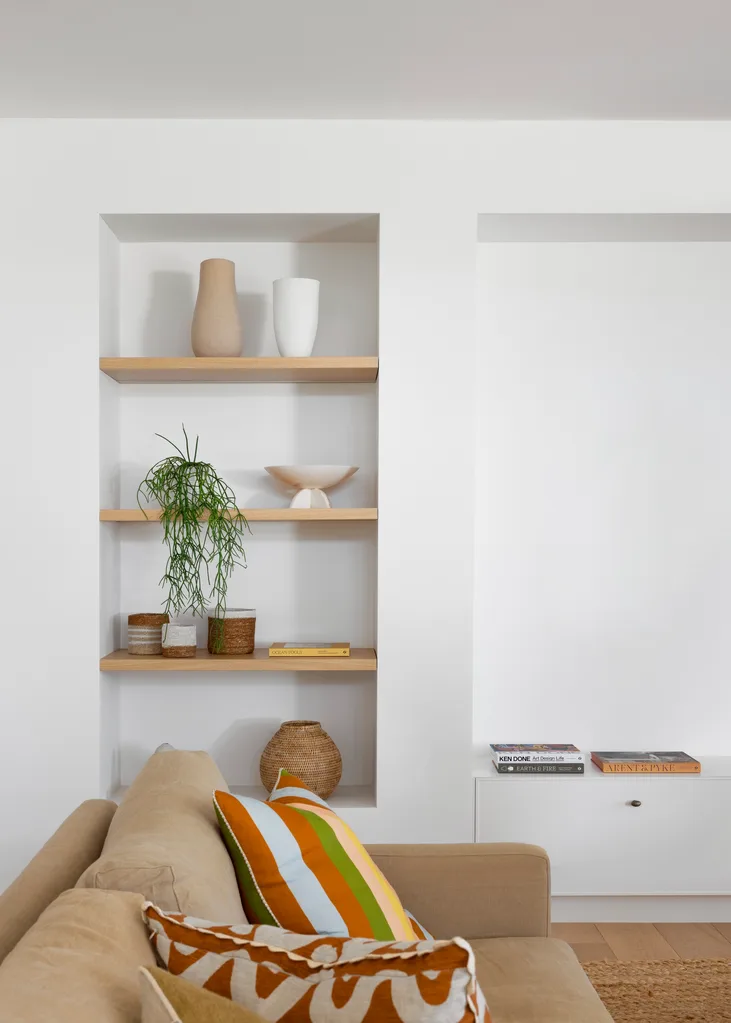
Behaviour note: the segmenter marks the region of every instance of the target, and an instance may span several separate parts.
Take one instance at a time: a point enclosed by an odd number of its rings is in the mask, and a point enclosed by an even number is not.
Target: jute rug
[[[731,959],[700,959],[645,962],[595,962],[582,964],[601,999],[616,1023],[726,1023],[731,1020]]]

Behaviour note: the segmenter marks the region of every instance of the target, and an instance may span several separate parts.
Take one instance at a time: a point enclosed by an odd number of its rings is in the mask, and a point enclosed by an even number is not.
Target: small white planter
[[[317,333],[319,312],[319,294],[320,282],[314,279],[304,278],[282,278],[273,282],[273,313],[275,337],[280,354],[284,357],[307,357],[311,354]]]
[[[179,658],[196,657],[197,638],[196,627],[191,625],[184,625],[168,624],[162,626],[162,657]]]

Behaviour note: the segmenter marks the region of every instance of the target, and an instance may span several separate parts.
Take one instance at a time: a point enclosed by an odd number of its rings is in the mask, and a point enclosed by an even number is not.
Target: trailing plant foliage
[[[165,612],[177,615],[190,611],[195,615],[205,615],[210,606],[216,619],[222,619],[225,610],[228,581],[236,565],[247,566],[242,534],[250,525],[237,507],[234,493],[209,463],[198,461],[198,437],[192,457],[187,433],[183,425],[184,451],[163,435],[155,434],[173,447],[177,453],[159,461],[151,468],[138,488],[138,505],[147,516],[141,500],[157,502],[161,509],[161,521],[168,550],[168,562],[160,584],[166,591]]]

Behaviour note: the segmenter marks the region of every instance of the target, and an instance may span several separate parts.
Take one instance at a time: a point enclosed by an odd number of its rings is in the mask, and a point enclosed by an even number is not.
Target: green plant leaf
[[[185,452],[172,441],[160,434],[156,434],[178,452],[154,464],[138,487],[137,503],[146,515],[142,502],[157,501],[161,510],[160,521],[163,528],[163,540],[168,549],[168,560],[160,584],[167,594],[164,606],[167,613],[177,615],[187,612],[204,617],[210,605],[216,618],[222,618],[225,612],[228,582],[236,566],[246,567],[246,555],[243,543],[243,532],[251,529],[247,520],[237,507],[234,492],[210,464],[197,460],[199,441],[197,436],[192,460],[188,435],[183,424]],[[214,637],[214,643],[221,645],[223,634],[221,629]]]

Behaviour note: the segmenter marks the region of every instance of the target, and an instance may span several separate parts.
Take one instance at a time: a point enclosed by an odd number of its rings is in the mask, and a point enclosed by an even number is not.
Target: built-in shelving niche
[[[130,783],[148,755],[163,741],[181,748],[206,748],[216,757],[229,784],[243,792],[259,792],[258,759],[264,745],[283,719],[320,719],[342,750],[344,769],[338,804],[355,808],[375,805],[376,702],[377,698],[376,648],[378,217],[370,214],[180,215],[105,214],[100,223],[100,483],[101,585],[100,658],[125,647],[127,613],[159,610],[165,553],[159,525],[137,514],[136,487],[151,464],[168,452],[156,433],[178,440],[183,422],[190,435],[200,435],[200,453],[225,476],[250,519],[252,534],[247,539],[248,568],[237,572],[229,592],[230,605],[257,607],[257,647],[277,641],[346,640],[371,652],[358,670],[204,671],[102,670],[102,788],[114,794]],[[243,359],[232,360],[230,376],[218,365],[191,362],[190,329],[200,261],[214,256],[234,259],[244,337]],[[311,276],[321,280],[320,326],[312,360],[279,360],[271,318],[271,283],[281,276]],[[290,515],[287,496],[262,469],[267,464],[304,463],[359,464],[359,473],[332,494],[333,513],[322,517]],[[205,631],[199,619],[199,643]]]

